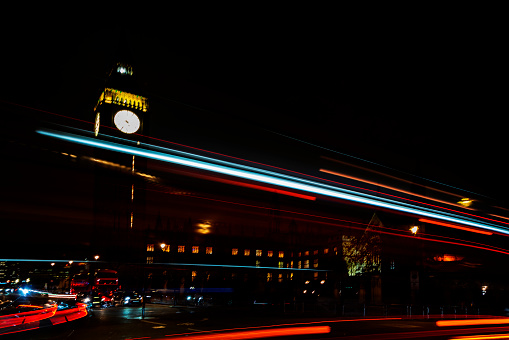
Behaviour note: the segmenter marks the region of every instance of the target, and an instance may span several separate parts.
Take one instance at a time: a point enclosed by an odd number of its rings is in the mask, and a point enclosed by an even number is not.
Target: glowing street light
[[[165,243],[161,243],[160,245],[161,249],[163,249],[167,246],[166,245]]]
[[[412,233],[412,234],[416,235],[419,229],[419,227],[417,226],[413,226],[409,229]]]
[[[460,204],[465,207],[469,207],[473,202],[474,201],[468,198],[463,198],[458,202],[456,203]]]
[[[96,260],[100,259],[99,258],[99,255],[95,255],[94,258]]]

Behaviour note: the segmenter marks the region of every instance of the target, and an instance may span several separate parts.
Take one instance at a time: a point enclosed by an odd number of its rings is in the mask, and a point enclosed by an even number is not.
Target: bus
[[[95,273],[94,277],[92,289],[93,291],[98,292],[105,294],[111,294],[116,291],[119,287],[119,283],[117,271],[108,269],[100,269]]]

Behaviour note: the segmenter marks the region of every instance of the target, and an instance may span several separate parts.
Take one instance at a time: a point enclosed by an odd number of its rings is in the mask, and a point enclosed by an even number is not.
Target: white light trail
[[[354,202],[393,210],[455,223],[467,225],[478,228],[490,230],[509,235],[509,229],[489,223],[443,211],[418,206],[406,203],[332,186],[283,174],[250,167],[250,170],[238,169],[246,167],[235,163],[236,168],[232,167],[233,163],[229,166],[216,164],[189,158],[146,149],[136,146],[124,145],[108,141],[61,132],[53,131],[38,130],[37,133],[47,136],[79,144],[152,159],[218,173],[240,178],[246,179],[320,195],[342,199]],[[202,156],[187,153],[188,157],[203,158]],[[213,160],[218,163],[229,163],[220,160]],[[209,162],[214,159],[208,158]]]

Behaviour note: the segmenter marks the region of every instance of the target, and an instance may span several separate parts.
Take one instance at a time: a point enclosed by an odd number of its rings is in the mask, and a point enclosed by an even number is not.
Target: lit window
[[[284,251],[279,251],[279,258],[283,258],[284,256]]]
[[[298,257],[301,257],[302,253],[300,252],[298,252]]]
[[[185,250],[185,246],[181,245],[178,246],[178,251],[179,253],[183,253]]]
[[[152,264],[153,262],[153,257],[147,257],[146,261],[147,259],[147,264]]]
[[[316,268],[318,267],[318,259],[314,259],[313,267]]]
[[[272,273],[267,273],[267,282],[268,282],[272,281]]]
[[[162,247],[162,251],[165,252],[170,252],[170,245],[164,245],[164,247]]]
[[[213,247],[206,247],[206,254],[212,254],[213,252]]]
[[[293,268],[294,266],[294,261],[290,261],[290,268]]]
[[[318,277],[318,272],[314,272],[314,278],[317,279]]]
[[[258,267],[260,267],[261,263],[261,261],[257,260],[255,262],[255,266]]]
[[[304,268],[309,268],[309,260],[305,260],[304,263]]]
[[[268,257],[272,257],[273,255],[273,251],[268,251],[267,254]]]
[[[192,281],[194,281],[197,275],[197,271],[192,271]]]
[[[244,252],[244,256],[249,256],[250,254],[250,249],[245,249]]]
[[[290,280],[293,280],[293,277],[294,273],[290,273]]]
[[[301,269],[302,267],[302,261],[298,261],[298,269]]]
[[[193,246],[192,249],[192,253],[197,254],[195,253],[199,253],[199,246]]]
[[[262,256],[262,250],[257,249],[256,252],[256,256],[259,256],[257,257]]]
[[[232,255],[238,255],[238,248],[233,248],[232,251]]]
[[[154,244],[147,244],[147,251],[149,252],[153,252],[154,250]]]
[[[314,250],[313,254],[316,255],[318,255],[318,250]]]
[[[328,254],[329,250],[330,249],[326,248],[324,250],[324,254]]]
[[[278,264],[278,268],[284,268],[284,262],[283,261],[279,261]]]
[[[278,274],[278,281],[279,283],[283,282],[283,274]]]
[[[304,254],[304,256],[309,256],[309,251],[305,251]]]

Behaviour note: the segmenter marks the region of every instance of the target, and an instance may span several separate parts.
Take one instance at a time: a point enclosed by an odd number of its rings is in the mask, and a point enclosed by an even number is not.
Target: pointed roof
[[[105,87],[123,91],[134,94],[142,95],[135,67],[135,60],[133,50],[134,42],[128,37],[127,31],[123,34],[118,34],[117,46],[112,57],[111,67],[106,82]]]

